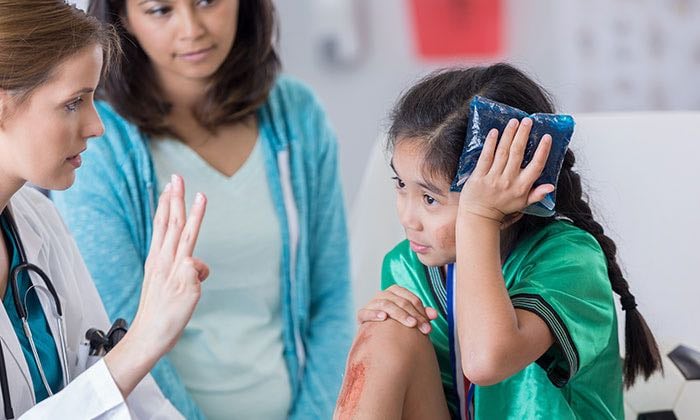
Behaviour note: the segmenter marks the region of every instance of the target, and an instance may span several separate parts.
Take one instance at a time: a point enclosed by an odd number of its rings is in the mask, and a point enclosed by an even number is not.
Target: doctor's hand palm
[[[192,256],[206,207],[206,198],[202,193],[198,193],[191,208],[189,218],[186,219],[184,199],[184,181],[178,176],[173,176],[171,183],[166,187],[160,197],[153,225],[153,233],[150,250],[145,265],[145,274],[139,307],[132,328],[141,330],[149,342],[164,353],[173,347],[190,318],[201,295],[201,282],[209,275],[209,268],[205,263]]]

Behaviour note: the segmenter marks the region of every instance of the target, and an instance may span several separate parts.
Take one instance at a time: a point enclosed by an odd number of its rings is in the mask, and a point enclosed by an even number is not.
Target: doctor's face
[[[80,154],[86,149],[87,139],[103,134],[103,127],[94,106],[93,97],[101,72],[103,56],[102,48],[96,44],[82,50],[57,66],[47,82],[35,89],[25,101],[18,104],[13,103],[11,93],[0,91],[1,108],[0,119],[0,169],[3,179],[11,179],[19,183],[30,182],[43,188],[61,190],[68,188],[74,182],[76,169],[82,164]]]
[[[177,90],[178,84],[184,81],[206,82],[224,62],[233,46],[237,28],[239,0],[126,0],[126,14],[123,18],[123,22],[129,33],[135,37],[154,67],[155,72],[167,90]]]
[[[395,173],[395,186],[397,194],[397,207],[399,220],[404,229],[406,237],[410,242],[411,250],[417,254],[419,261],[428,266],[441,266],[456,261],[455,228],[459,198],[459,194],[449,191],[450,183],[446,180],[427,179],[422,169],[423,163],[423,152],[413,140],[398,140],[395,146],[392,161],[392,168]]]

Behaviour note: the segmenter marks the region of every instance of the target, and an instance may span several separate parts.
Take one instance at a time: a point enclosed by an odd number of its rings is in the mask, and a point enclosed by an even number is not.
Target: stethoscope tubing
[[[30,344],[34,359],[40,374],[41,379],[49,395],[53,395],[40,360],[28,321],[28,316],[25,303],[21,298],[19,292],[19,284],[20,275],[23,270],[28,274],[33,273],[40,277],[45,287],[33,286],[36,290],[47,291],[53,301],[59,339],[59,349],[61,361],[61,369],[63,377],[63,384],[65,388],[70,381],[68,369],[67,344],[65,336],[64,319],[62,307],[58,294],[53,284],[43,270],[37,266],[27,261],[26,253],[15,222],[8,208],[2,212],[2,216],[6,218],[12,237],[16,241],[20,264],[13,268],[10,277],[10,287],[15,307],[21,320],[24,332]],[[14,417],[10,396],[7,372],[2,346],[0,346],[0,386],[2,393],[5,417],[9,419]]]

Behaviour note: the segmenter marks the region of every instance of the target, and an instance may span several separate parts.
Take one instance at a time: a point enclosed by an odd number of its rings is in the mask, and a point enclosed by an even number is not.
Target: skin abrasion
[[[361,328],[356,340],[351,349],[348,359],[349,363],[346,369],[346,376],[338,399],[336,419],[348,419],[352,418],[356,415],[362,393],[364,389],[367,370],[367,362],[362,358],[362,354],[368,340],[371,336],[369,329],[365,328]]]
[[[346,419],[353,418],[357,411],[365,382],[366,366],[364,360],[356,363],[352,363],[347,369],[345,382],[341,391],[338,403],[338,419]]]

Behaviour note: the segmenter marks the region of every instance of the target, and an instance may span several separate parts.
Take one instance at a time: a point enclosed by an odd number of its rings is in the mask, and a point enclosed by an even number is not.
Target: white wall
[[[671,341],[679,341],[694,345],[700,350],[700,330],[697,326],[696,316],[700,291],[700,275],[697,268],[700,232],[700,223],[696,217],[700,212],[700,189],[697,184],[700,179],[700,168],[695,157],[700,155],[700,141],[692,128],[700,123],[700,112],[690,113],[644,113],[584,115],[577,118],[577,129],[572,147],[578,154],[578,163],[590,193],[592,205],[602,220],[609,234],[619,246],[619,258],[632,290],[636,294],[640,309],[657,335]]]

